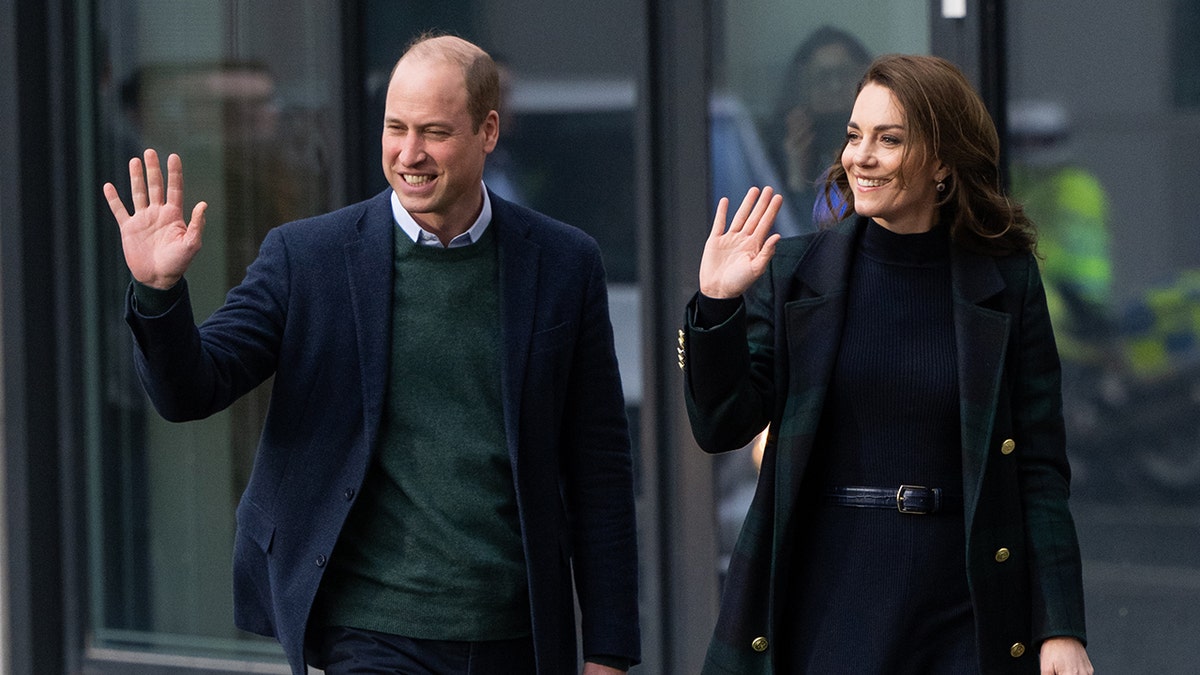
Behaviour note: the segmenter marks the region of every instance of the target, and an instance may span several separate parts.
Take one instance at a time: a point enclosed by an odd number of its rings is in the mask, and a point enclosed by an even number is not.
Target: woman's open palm
[[[774,193],[770,186],[760,190],[753,186],[748,191],[727,229],[726,224],[729,200],[723,197],[719,202],[711,231],[704,248],[699,275],[701,293],[712,298],[734,298],[745,292],[755,280],[761,276],[774,253],[780,234],[770,234],[772,223],[782,204],[782,196]]]

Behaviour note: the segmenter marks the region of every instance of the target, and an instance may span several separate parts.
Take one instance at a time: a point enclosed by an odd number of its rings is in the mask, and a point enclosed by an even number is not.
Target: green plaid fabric
[[[1068,509],[1069,476],[1061,410],[1060,367],[1036,260],[1030,255],[993,258],[953,249],[952,272],[960,389],[962,453],[968,575],[980,641],[980,663],[984,673],[1038,673],[1037,645],[1052,635],[1085,638],[1080,556],[1074,525]],[[694,299],[686,311],[679,358],[685,374],[685,399],[696,442],[708,453],[740,449],[770,423],[758,487],[730,563],[719,616],[704,669],[705,674],[774,674],[772,646],[778,631],[777,577],[791,567],[788,553],[800,544],[789,541],[798,496],[833,368],[844,316],[850,260],[867,221],[856,219],[818,233],[781,241],[767,272],[746,295],[744,307],[723,324],[705,329],[696,328]]]

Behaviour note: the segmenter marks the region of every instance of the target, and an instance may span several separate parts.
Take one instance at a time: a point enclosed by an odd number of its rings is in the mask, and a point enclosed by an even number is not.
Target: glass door
[[[1200,391],[1200,230],[1187,184],[1200,173],[1200,50],[1194,37],[1200,26],[1200,5],[1190,0],[1158,0],[1142,3],[1014,0],[1007,3],[1009,95],[1007,104],[1009,161],[1014,193],[1039,226],[1043,269],[1064,368],[1064,402],[1073,475],[1072,503],[1083,550],[1090,652],[1097,672],[1187,672],[1195,668],[1195,651],[1189,643],[1200,629],[1195,607],[1200,600]]]
[[[240,281],[267,230],[283,222],[325,211],[344,201],[343,106],[339,3],[323,1],[123,2],[101,0],[78,4],[80,59],[93,72],[80,78],[92,90],[87,98],[92,115],[81,115],[80,152],[88,190],[108,180],[120,187],[128,204],[128,161],[148,147],[182,156],[185,167],[187,209],[202,198],[210,203],[203,249],[187,275],[198,321],[220,305],[227,290]],[[254,672],[285,672],[277,643],[234,629],[230,572],[235,506],[248,477],[270,391],[265,385],[217,416],[185,425],[165,423],[150,406],[133,372],[129,331],[123,320],[124,293],[129,282],[115,222],[96,192],[94,212],[84,212],[82,306],[86,310],[84,372],[87,599],[85,659],[101,672],[168,672],[171,667]]]

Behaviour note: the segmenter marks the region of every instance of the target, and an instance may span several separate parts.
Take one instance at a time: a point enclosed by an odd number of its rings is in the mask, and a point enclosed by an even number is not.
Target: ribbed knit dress
[[[871,222],[866,228],[854,260],[840,348],[809,468],[803,482],[810,499],[792,537],[794,569],[781,571],[788,599],[784,611],[781,673],[961,674],[978,672],[972,611],[966,582],[959,402],[948,235],[944,226],[922,234],[899,235]],[[829,504],[819,497],[827,487],[862,486],[896,488],[902,484],[936,487],[958,497],[957,506],[935,514],[913,515],[890,510]]]

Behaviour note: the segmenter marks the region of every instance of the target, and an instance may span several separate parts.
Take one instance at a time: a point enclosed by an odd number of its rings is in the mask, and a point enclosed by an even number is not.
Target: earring
[[[945,191],[945,184],[943,180],[939,180],[936,186],[936,190],[940,193]]]

